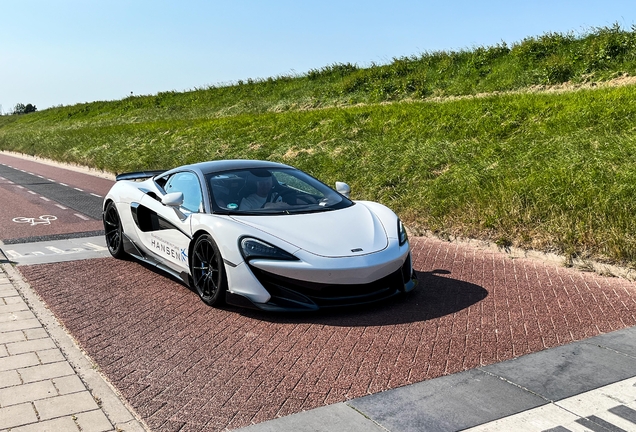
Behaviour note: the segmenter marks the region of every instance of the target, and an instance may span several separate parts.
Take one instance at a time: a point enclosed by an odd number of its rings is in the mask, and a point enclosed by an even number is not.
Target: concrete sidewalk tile
[[[6,304],[10,304],[9,299],[16,299],[20,302],[24,301],[23,300],[19,295],[18,291],[16,290],[12,287],[7,287],[7,289],[1,289],[0,292],[0,299],[4,300],[5,305]]]
[[[57,348],[56,347],[52,339],[49,338],[45,339],[41,339],[30,341],[26,341],[10,343],[6,345],[9,352],[13,355],[36,351],[42,351],[50,349]]]
[[[0,371],[7,371],[13,369],[17,369],[41,364],[39,360],[35,353],[25,353],[19,355],[0,358]]]
[[[40,400],[33,402],[41,420],[46,420],[61,416],[99,409],[98,405],[88,391],[77,393]]]
[[[9,332],[11,331],[22,330],[33,328],[38,328],[42,327],[41,323],[37,319],[33,318],[33,319],[22,320],[18,321],[0,322],[0,333]]]
[[[14,311],[10,312],[0,313],[0,323],[16,321],[32,319],[36,316],[29,310],[22,310],[20,311]]]
[[[68,362],[53,363],[51,364],[34,366],[25,368],[18,371],[25,383],[38,381],[71,375],[75,375],[75,372]]]
[[[332,405],[326,406],[307,411],[302,412],[238,429],[237,431],[248,432],[319,432],[340,431],[363,432],[380,432],[387,431],[355,410],[343,403],[339,403]]]
[[[6,305],[0,303],[0,314],[3,314],[11,312],[21,311],[28,310],[28,306],[23,300],[22,302],[18,302]]]
[[[12,331],[8,332],[0,333],[0,344],[12,343],[13,342],[23,341],[27,340],[23,332],[19,330],[15,331]]]
[[[75,432],[79,430],[73,419],[69,416],[46,421],[44,421],[16,428],[12,428],[10,432]]]
[[[39,421],[31,403],[25,403],[20,405],[16,405],[4,408],[0,408],[0,429],[11,428]]]
[[[103,412],[99,410],[92,411],[76,414],[76,422],[80,427],[82,432],[103,432],[113,430],[114,428]]]
[[[63,395],[87,390],[86,387],[77,375],[70,375],[65,377],[56,378],[52,380],[60,395]]]
[[[7,370],[9,371],[0,372],[0,388],[11,387],[11,386],[20,385],[22,382],[18,373],[16,370]]]
[[[0,358],[9,356],[8,350],[7,349],[5,345],[0,345]]]
[[[53,397],[58,395],[58,393],[52,382],[47,380],[39,382],[14,386],[3,389],[0,390],[0,406],[4,407],[47,398]]]
[[[35,328],[31,329],[27,329],[23,331],[25,336],[27,340],[32,340],[45,338],[50,337],[49,335],[44,328]]]
[[[24,301],[16,292],[16,296],[0,296],[1,297],[5,304],[9,305],[10,304],[16,304],[23,303]]]
[[[40,359],[42,364],[46,364],[64,361],[66,360],[62,353],[58,348],[53,348],[55,349],[51,349],[40,351],[36,351],[36,353]]]

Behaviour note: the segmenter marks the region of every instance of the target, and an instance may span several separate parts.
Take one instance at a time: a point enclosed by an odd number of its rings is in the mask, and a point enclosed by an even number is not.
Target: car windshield
[[[293,214],[318,212],[334,210],[351,206],[353,202],[304,172],[291,168],[273,168],[264,169],[255,169],[235,170],[218,173],[208,174],[206,178],[210,191],[212,205],[214,213],[249,215]]]

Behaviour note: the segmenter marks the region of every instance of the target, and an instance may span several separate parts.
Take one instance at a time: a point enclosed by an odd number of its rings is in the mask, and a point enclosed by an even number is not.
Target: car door
[[[192,237],[191,228],[191,215],[203,211],[202,189],[197,175],[189,171],[183,171],[156,179],[157,184],[168,194],[178,192],[183,193],[183,201],[180,206],[171,207],[160,202],[162,197],[151,194],[145,194],[136,210],[141,240],[144,245],[156,258],[160,262],[178,271],[187,271],[189,265],[188,256],[188,249]]]

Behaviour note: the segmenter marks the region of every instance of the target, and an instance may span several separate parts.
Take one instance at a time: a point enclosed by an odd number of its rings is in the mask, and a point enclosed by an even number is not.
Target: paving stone
[[[0,322],[0,333],[9,332],[19,330],[23,330],[33,328],[37,328],[42,327],[41,323],[37,319],[33,318],[34,319],[29,319],[17,321]]]
[[[63,395],[87,390],[84,384],[77,375],[71,375],[64,377],[56,378],[52,380],[60,395]]]
[[[20,311],[6,312],[0,314],[0,323],[16,321],[32,319],[36,316],[29,310],[22,310]]]
[[[7,304],[15,303],[24,301],[23,300],[19,295],[18,291],[12,287],[9,289],[0,290],[0,299],[4,300],[4,303]]]
[[[25,335],[27,340],[32,340],[45,338],[50,337],[44,328],[35,328],[33,329],[29,329],[23,330],[24,334]]]
[[[17,369],[40,364],[38,357],[33,353],[25,353],[19,355],[0,358],[0,371],[5,371],[13,369]]]
[[[42,351],[54,348],[56,348],[55,344],[52,339],[48,338],[46,339],[41,339],[30,341],[26,341],[20,342],[10,343],[6,345],[8,350],[11,355],[14,355],[29,352],[38,351]]]
[[[12,331],[8,332],[0,333],[0,343],[4,344],[14,342],[22,341],[26,340],[26,338],[23,332],[24,331],[17,330],[19,331]]]
[[[68,362],[64,362],[55,363],[44,365],[39,365],[18,370],[24,382],[26,383],[72,375],[76,374]]]
[[[73,419],[69,416],[40,422],[16,428],[12,428],[10,432],[75,432],[80,431]]]
[[[22,298],[17,294],[17,290],[16,292],[15,290],[16,294],[15,296],[0,296],[4,301],[6,305],[13,304],[19,304],[24,302]]]
[[[19,311],[28,310],[28,306],[23,300],[22,302],[18,302],[6,305],[1,304],[0,302],[0,315],[5,314],[10,312],[14,312]]]
[[[38,382],[26,384],[0,389],[0,406],[5,407],[7,406],[20,404],[26,402],[53,397],[58,395],[57,391],[52,382],[47,380]]]
[[[89,392],[84,392],[76,393],[35,401],[34,404],[36,409],[39,414],[41,420],[45,420],[66,415],[74,414],[86,411],[94,410],[99,408],[97,404]]]
[[[7,351],[6,345],[0,345],[0,357],[5,357],[9,356],[8,349]]]
[[[0,429],[11,428],[39,421],[31,403],[25,403],[20,405],[16,405],[4,408],[0,408]]]
[[[0,389],[3,388],[18,385],[20,385],[22,382],[18,373],[16,370],[9,370],[7,371],[0,372]]]
[[[76,421],[79,426],[83,432],[101,432],[108,431],[114,429],[113,425],[110,422],[105,415],[101,410],[92,411],[76,414]]]
[[[66,359],[58,348],[46,350],[40,351],[36,351],[36,353],[40,359],[41,363],[44,364],[59,362],[67,360]]]

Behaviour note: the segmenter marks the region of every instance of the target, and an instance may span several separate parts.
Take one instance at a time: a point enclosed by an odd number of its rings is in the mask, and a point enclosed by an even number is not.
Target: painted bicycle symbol
[[[52,215],[42,215],[37,218],[20,217],[13,218],[12,221],[16,223],[28,223],[32,226],[40,224],[50,225],[52,221],[57,220],[57,217]]]

